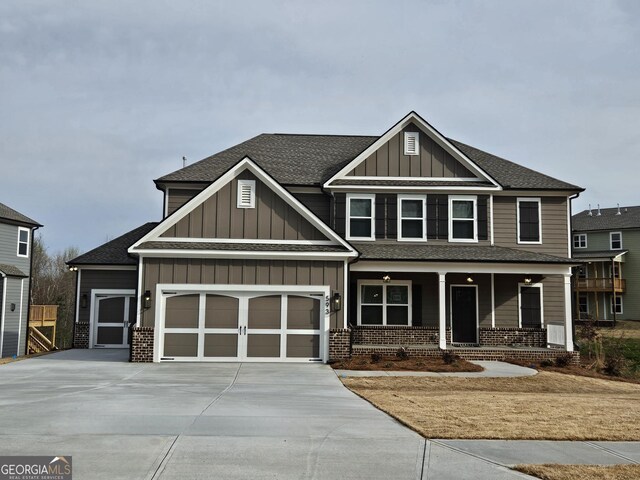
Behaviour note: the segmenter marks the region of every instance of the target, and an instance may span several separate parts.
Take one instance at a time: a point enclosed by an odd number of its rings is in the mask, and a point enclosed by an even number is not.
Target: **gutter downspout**
[[[572,231],[573,233],[572,224],[572,200],[578,198],[580,194],[580,191],[574,195],[568,198],[569,208],[569,215],[568,219],[569,231],[569,238],[567,239],[569,246],[569,250],[570,254],[569,258],[572,258]],[[576,343],[576,335],[575,314],[577,309],[578,316],[580,315],[578,302],[577,299],[574,307],[573,301],[570,307],[572,310],[572,335],[574,346],[574,351],[579,350],[579,349]],[[576,286],[577,284],[577,278],[576,280]]]

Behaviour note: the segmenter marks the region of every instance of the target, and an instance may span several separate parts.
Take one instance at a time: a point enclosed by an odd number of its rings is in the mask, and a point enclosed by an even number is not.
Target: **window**
[[[621,278],[620,275],[620,264],[616,262],[612,265],[609,265],[609,277],[617,279]]]
[[[255,180],[238,180],[237,195],[237,208],[255,208]]]
[[[578,279],[582,280],[587,278],[588,265],[582,265],[578,267],[577,268],[577,273]]]
[[[419,132],[404,132],[404,155],[419,155]]]
[[[374,219],[374,205],[375,195],[348,195],[347,200],[347,239],[375,240]]]
[[[578,249],[579,248],[587,248],[587,234],[577,234],[573,236],[573,244],[574,248]]]
[[[28,257],[29,251],[29,240],[30,232],[28,228],[20,227],[18,229],[17,256],[22,257]]]
[[[623,301],[621,296],[616,296],[615,299],[615,313],[618,314],[622,314],[623,312]],[[614,312],[614,298],[612,294],[610,297],[610,308],[612,315]]]
[[[426,196],[418,196],[398,195],[398,240],[426,240]]]
[[[589,309],[588,306],[588,296],[585,294],[580,294],[579,297],[579,306],[578,304],[580,314],[588,314]],[[581,318],[586,318],[586,316],[581,315],[580,319]]]
[[[449,241],[468,242],[477,242],[477,198],[474,196],[450,196],[449,199]]]
[[[541,226],[540,215],[541,203],[539,198],[518,198],[517,203],[517,229],[518,243],[529,244],[541,244]]]
[[[621,232],[611,232],[610,235],[610,249],[613,250],[620,250],[623,248],[622,245],[622,237]]]
[[[401,283],[359,282],[358,303],[359,301],[358,324],[363,325],[411,325],[411,283]]]

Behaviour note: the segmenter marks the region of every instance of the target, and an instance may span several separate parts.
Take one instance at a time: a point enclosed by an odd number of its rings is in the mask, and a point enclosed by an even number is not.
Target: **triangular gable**
[[[427,122],[413,111],[407,115],[324,184],[325,187],[330,187],[333,181],[340,179],[341,183],[364,178],[383,180],[393,178],[397,179],[469,181],[488,182],[500,189],[500,185]],[[420,155],[404,156],[404,133],[407,131],[420,133]]]
[[[233,167],[132,246],[128,251],[135,254],[139,246],[148,242],[167,242],[168,247],[177,241],[203,242],[254,243],[316,245],[331,245],[345,247],[347,256],[355,256],[357,252],[254,162],[248,156]],[[254,180],[256,187],[255,209],[237,209],[237,188],[238,180]]]

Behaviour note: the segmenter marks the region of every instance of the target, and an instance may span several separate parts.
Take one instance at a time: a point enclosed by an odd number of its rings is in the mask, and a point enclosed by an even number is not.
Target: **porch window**
[[[542,285],[526,285],[522,284],[519,286],[520,290],[519,294],[520,312],[520,328],[542,328],[543,316],[542,310],[543,306],[542,299]]]
[[[375,195],[347,195],[347,239],[368,240],[375,240],[374,221],[374,207]]]
[[[573,236],[573,244],[574,248],[578,249],[579,248],[587,248],[587,234],[577,234]]]
[[[454,242],[477,242],[477,197],[473,196],[449,196],[450,221],[449,230],[449,241]]]
[[[623,300],[621,296],[617,296],[615,297],[615,301],[614,303],[614,298],[612,294],[610,297],[610,308],[612,315],[614,312],[614,307],[615,309],[615,313],[618,314],[622,314],[623,312]]]
[[[411,325],[411,311],[410,307],[411,303],[411,287],[410,283],[362,283],[359,287],[359,314],[358,323],[361,325]]]
[[[610,235],[610,249],[613,250],[620,250],[623,248],[622,245],[622,239],[621,232],[611,232]]]
[[[539,198],[519,198],[517,201],[517,213],[518,243],[531,244],[541,244],[541,231],[540,210],[541,204]]]
[[[398,195],[398,240],[426,240],[426,196],[414,196]]]
[[[29,236],[30,230],[27,228],[19,227],[18,230],[17,256],[22,257],[28,257],[29,247]]]

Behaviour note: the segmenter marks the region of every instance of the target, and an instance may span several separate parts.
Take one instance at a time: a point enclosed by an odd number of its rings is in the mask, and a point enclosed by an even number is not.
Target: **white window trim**
[[[346,224],[345,228],[347,240],[374,241],[376,232],[375,231],[375,194],[346,194]],[[351,212],[351,199],[365,199],[371,202],[371,237],[355,237],[351,236],[350,228]],[[365,219],[368,217],[353,217],[359,219]]]
[[[519,328],[524,328],[522,327],[521,302],[521,291],[522,287],[532,287],[540,289],[540,307],[541,321],[540,328],[544,328],[545,324],[544,309],[544,300],[543,283],[531,283],[533,284],[518,283],[518,316]]]
[[[587,236],[586,232],[581,234],[574,234],[573,237],[573,248],[576,249],[583,249],[587,248],[588,244],[587,243]],[[580,245],[582,244],[581,239],[584,239],[584,246]],[[578,245],[576,245],[576,239],[578,239]]]
[[[397,195],[397,241],[427,241],[426,222],[426,195]],[[422,237],[402,237],[402,200],[417,200],[422,202]],[[410,217],[405,220],[411,220],[416,221],[420,219],[416,218],[410,218]]]
[[[420,147],[420,133],[417,131],[405,131],[404,134],[404,155],[415,156],[419,155]],[[408,148],[409,138],[413,137],[415,141],[414,142],[415,150],[411,150]]]
[[[624,309],[623,308],[623,297],[620,295],[616,295],[615,298],[620,300],[620,311],[615,312],[617,316],[623,314]],[[610,312],[613,316],[614,312],[614,298],[612,294],[609,298],[610,298]]]
[[[517,244],[542,244],[542,210],[541,199],[537,197],[518,197],[517,200],[517,206],[516,210],[517,216],[516,220],[517,230]],[[520,239],[520,202],[538,202],[538,227],[539,241],[525,241]]]
[[[18,227],[17,246],[17,255],[18,257],[27,258],[29,257],[30,243],[31,239],[30,236],[30,229],[28,228],[22,227]],[[25,255],[20,254],[20,244],[24,242],[20,242],[20,233],[23,231],[27,232],[26,253]]]
[[[610,232],[610,250],[621,250],[623,249],[622,232],[618,231],[614,232]],[[620,247],[618,248],[613,248],[613,235],[616,235],[614,234],[618,234],[620,238]]]
[[[474,243],[478,243],[478,229],[477,222],[478,224],[477,205],[477,196],[473,195],[457,195],[455,196],[449,196],[448,201],[449,202],[448,207],[448,241],[451,242]],[[453,224],[454,220],[453,215],[453,210],[452,206],[454,201],[473,201],[473,239],[457,239],[453,237]],[[469,221],[469,219],[455,219],[461,221]]]
[[[243,208],[241,209],[251,208],[255,208],[256,184],[255,180],[237,179],[237,208]],[[244,204],[242,200],[242,186],[250,186],[250,204]]]
[[[383,321],[382,325],[376,325],[379,326],[387,326],[387,316],[386,309],[387,305],[386,300],[386,286],[406,286],[408,290],[408,321],[407,326],[412,326],[412,281],[408,280],[409,281],[402,280],[386,282],[386,283],[381,280],[373,280],[363,279],[357,281],[357,325],[362,325],[361,321],[362,307],[362,285],[383,285],[383,302],[379,304],[382,309],[383,313],[382,317]],[[366,324],[363,326],[376,326],[374,325]]]

